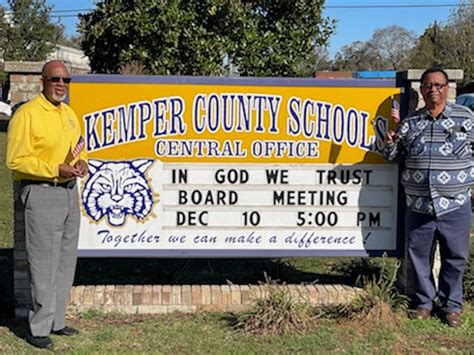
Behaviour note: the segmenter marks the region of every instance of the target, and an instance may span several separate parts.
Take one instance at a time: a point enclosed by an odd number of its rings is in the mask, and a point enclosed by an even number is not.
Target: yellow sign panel
[[[399,87],[318,87],[318,81],[314,80],[314,86],[268,86],[248,85],[242,80],[242,85],[214,84],[110,83],[100,83],[78,82],[71,85],[70,104],[82,120],[88,150],[93,157],[101,159],[127,159],[139,156],[159,159],[164,162],[234,162],[251,163],[255,162],[284,163],[382,163],[383,159],[377,154],[390,116],[391,97],[400,93]]]
[[[320,81],[313,79],[276,79],[95,76],[76,77],[70,87],[70,104],[80,118],[89,157],[89,174],[80,184],[82,218],[79,245],[81,255],[139,256],[263,256],[267,257],[321,255],[379,255],[384,252],[395,253],[399,247],[396,239],[398,171],[396,165],[385,163],[381,155],[384,135],[390,124],[391,100],[399,100],[400,89],[393,87],[394,81]]]

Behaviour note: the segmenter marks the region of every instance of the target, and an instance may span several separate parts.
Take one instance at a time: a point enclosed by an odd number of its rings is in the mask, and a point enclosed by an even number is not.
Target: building
[[[89,59],[82,50],[66,46],[57,45],[55,50],[50,54],[48,55],[47,60],[51,60],[56,59],[63,61],[69,69],[71,73],[76,74],[84,74],[90,72],[90,68]]]

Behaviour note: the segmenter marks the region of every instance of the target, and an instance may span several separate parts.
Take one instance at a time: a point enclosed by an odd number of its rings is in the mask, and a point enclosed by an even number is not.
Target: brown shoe
[[[458,312],[453,312],[449,313],[446,313],[445,316],[445,320],[449,327],[451,327],[455,328],[460,327],[462,323],[461,320],[461,314]]]
[[[422,307],[418,307],[416,311],[416,317],[414,318],[421,320],[426,320],[430,317],[431,313],[431,310]]]

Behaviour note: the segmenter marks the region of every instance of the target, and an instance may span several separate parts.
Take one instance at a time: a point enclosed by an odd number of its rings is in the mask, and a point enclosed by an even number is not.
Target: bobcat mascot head
[[[88,216],[95,221],[99,221],[105,217],[111,226],[122,226],[125,222],[128,215],[132,216],[138,221],[143,221],[151,213],[154,202],[153,199],[153,194],[145,175],[146,170],[153,164],[153,160],[145,159],[139,159],[131,161],[106,162],[92,159],[88,161],[90,173],[84,187],[82,195],[82,204]]]

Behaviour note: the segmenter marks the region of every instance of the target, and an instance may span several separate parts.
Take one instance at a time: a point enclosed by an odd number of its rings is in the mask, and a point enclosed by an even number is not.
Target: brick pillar
[[[4,68],[5,72],[9,73],[9,83],[10,81],[8,98],[10,101],[12,107],[18,103],[28,101],[35,97],[41,90],[41,72],[44,62],[15,62],[4,62]],[[78,66],[73,63],[65,62],[65,64],[70,74],[85,74],[89,70]]]
[[[31,307],[30,282],[27,260],[26,261],[25,240],[24,209],[19,199],[19,188],[18,183],[14,183],[14,241],[13,264],[14,272],[14,299],[15,315],[18,317],[26,317],[28,309]]]
[[[8,97],[11,102],[12,107],[16,104],[30,100],[36,96],[41,90],[41,71],[43,64],[42,62],[5,62],[4,67],[5,72],[9,73],[9,92]]]
[[[421,94],[420,87],[420,78],[425,69],[409,69],[408,71],[400,72],[398,73],[397,77],[399,81],[399,85],[404,87],[407,92],[412,92],[411,98],[418,96],[418,103],[416,100],[409,103],[408,112],[424,107],[425,103]],[[398,283],[403,293],[411,297],[414,293],[414,278],[412,266],[407,257],[407,246],[405,242],[404,255],[401,260],[402,264],[398,272]],[[446,69],[449,79],[449,84],[448,101],[454,103],[456,96],[456,80],[460,80],[463,79],[463,70],[457,69]],[[439,247],[437,244],[433,257],[433,272],[436,287],[438,284],[438,278],[441,264],[440,261]]]
[[[25,242],[24,212],[23,207],[18,198],[19,190],[15,182],[13,186],[14,192],[14,252],[13,250],[14,299],[15,313],[17,317],[25,317],[31,305],[30,289],[28,267],[26,259]],[[9,73],[9,81],[10,81],[8,98],[10,99],[12,107],[20,103],[25,102],[35,97],[41,90],[41,70],[44,63],[38,62],[5,62],[4,67],[5,71]]]

